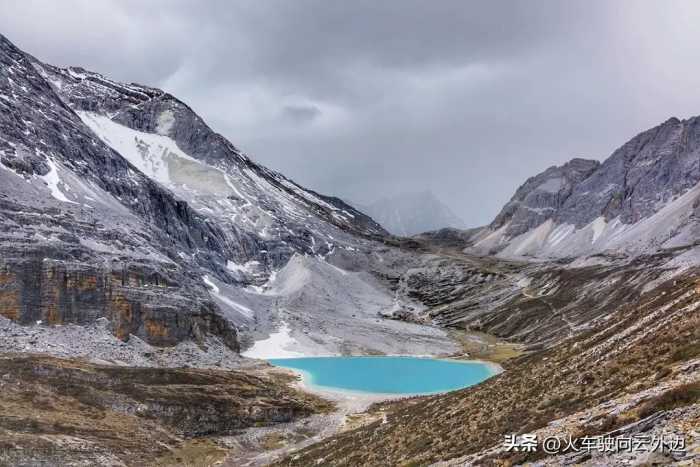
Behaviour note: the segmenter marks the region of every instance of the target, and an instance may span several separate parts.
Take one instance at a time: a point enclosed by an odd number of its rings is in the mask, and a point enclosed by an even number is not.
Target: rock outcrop
[[[545,221],[556,216],[580,183],[593,173],[600,165],[599,161],[576,158],[561,166],[553,166],[541,173],[528,179],[524,184],[517,189],[514,195],[501,211],[490,225],[491,229],[496,230],[507,225],[506,234],[512,237],[522,234]]]
[[[98,268],[80,263],[35,258],[11,263],[5,262],[0,272],[0,315],[24,324],[90,324],[102,317],[108,318],[115,336],[126,341],[130,335],[136,335],[152,345],[174,345],[178,342],[188,339],[202,342],[207,334],[219,335],[232,349],[239,350],[235,328],[218,314],[213,303],[195,294],[190,294],[162,272],[145,266],[122,264],[123,270]]]

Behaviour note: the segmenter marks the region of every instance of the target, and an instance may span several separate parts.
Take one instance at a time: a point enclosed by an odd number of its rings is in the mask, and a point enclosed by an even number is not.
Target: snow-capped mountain
[[[106,316],[120,339],[133,334],[155,344],[170,344],[211,333],[226,338],[231,347],[237,348],[235,324],[253,320],[251,308],[226,296],[229,286],[260,288],[297,253],[321,260],[340,250],[355,251],[387,233],[376,223],[339,199],[321,195],[253,162],[219,134],[212,131],[188,106],[163,91],[139,85],[118,83],[79,68],[60,69],[43,63],[26,54],[0,35],[0,296],[3,316],[25,323],[89,323]]]
[[[367,205],[357,205],[366,213],[391,233],[400,236],[409,236],[446,227],[464,227],[464,222],[430,191],[407,193],[384,198]]]
[[[570,257],[599,253],[634,255],[668,249],[694,246],[700,234],[698,221],[700,193],[700,116],[684,120],[672,118],[658,126],[638,135],[618,149],[601,164],[593,160],[575,159],[560,167],[552,167],[525,182],[491,224],[471,237],[470,252],[496,254],[506,257],[530,256],[539,257]]]

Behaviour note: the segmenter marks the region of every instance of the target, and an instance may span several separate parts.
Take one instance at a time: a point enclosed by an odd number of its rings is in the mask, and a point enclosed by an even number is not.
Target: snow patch
[[[259,264],[259,261],[253,260],[247,262],[243,264],[239,264],[229,260],[227,262],[227,269],[233,272],[237,272],[252,273]]]
[[[595,243],[596,241],[601,235],[605,229],[606,225],[605,217],[599,216],[590,224],[592,228],[593,232],[591,243]]]
[[[211,289],[214,294],[220,294],[220,290],[218,286],[212,282],[208,275],[206,275],[202,277],[203,282]]]
[[[243,357],[262,359],[304,357],[302,353],[290,350],[288,348],[298,345],[297,341],[291,336],[289,327],[286,322],[282,322],[278,331],[270,334],[268,338],[255,342],[251,348],[241,353]]]
[[[172,154],[188,159],[190,158],[180,150],[172,139],[163,136],[136,131],[114,122],[107,117],[87,112],[77,112],[85,124],[89,126],[101,139],[124,157],[150,178],[166,186],[171,187],[171,179],[169,173],[169,169],[166,157]]]
[[[47,163],[50,169],[46,175],[39,177],[47,184],[52,196],[56,199],[60,201],[75,204],[77,203],[68,199],[60,189],[59,184],[64,185],[68,190],[69,188],[60,178],[56,163],[51,158],[47,158]]]

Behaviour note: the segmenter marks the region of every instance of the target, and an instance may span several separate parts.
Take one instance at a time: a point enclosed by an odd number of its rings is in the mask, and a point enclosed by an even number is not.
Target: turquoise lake
[[[273,365],[303,372],[307,384],[323,389],[389,394],[426,394],[450,391],[474,385],[494,375],[494,369],[487,364],[479,362],[440,360],[436,359],[412,357],[315,357],[272,359],[268,360]]]

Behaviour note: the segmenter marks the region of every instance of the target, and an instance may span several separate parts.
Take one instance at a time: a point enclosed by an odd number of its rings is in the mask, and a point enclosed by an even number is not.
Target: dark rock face
[[[130,335],[136,335],[152,345],[163,346],[174,345],[183,340],[202,341],[206,334],[219,335],[230,348],[238,350],[237,333],[233,325],[217,314],[214,304],[195,294],[189,294],[171,275],[144,265],[123,264],[121,270],[99,268],[80,263],[34,259],[15,263],[5,263],[0,270],[0,315],[24,324],[39,322],[49,325],[66,324],[90,324],[102,317],[108,317],[115,336],[126,341]]]
[[[494,230],[498,229],[508,223],[507,234],[514,237],[523,233],[540,224],[546,220],[555,216],[580,183],[584,180],[600,166],[599,161],[576,158],[561,166],[554,166],[539,174],[530,178],[523,184],[494,220],[490,226]]]
[[[385,235],[381,226],[338,199],[317,194],[251,161],[222,136],[213,132],[188,106],[163,91],[134,84],[121,84],[78,68],[58,69],[28,56],[0,35],[0,314],[23,323],[89,323],[103,316],[110,319],[113,332],[122,340],[134,334],[155,345],[171,345],[186,339],[202,340],[207,334],[216,334],[237,351],[236,328],[221,315],[201,277],[210,275],[227,284],[264,283],[269,272],[283,265],[296,252],[323,254],[334,249],[333,238],[350,243]],[[137,149],[152,157],[147,143],[137,138],[150,134],[173,141],[173,146],[187,154],[175,162],[195,164],[205,189],[213,173],[221,180],[208,193],[192,193],[185,185],[166,186],[145,174],[113,147],[104,134],[98,134],[82,120],[88,114],[135,133],[126,142],[137,140]],[[248,277],[227,266],[251,261],[260,266]],[[190,175],[189,166],[181,172]]]
[[[593,173],[584,181],[578,185],[562,207],[557,216],[558,220],[579,226],[585,225],[602,214],[608,220],[619,216],[623,223],[630,224],[649,216],[674,197],[686,192],[700,181],[700,118],[694,117],[683,121],[673,117],[660,125],[638,135],[617,150]]]
[[[698,194],[689,193],[700,183],[700,116],[684,120],[673,118],[632,138],[602,163],[590,160],[575,159],[560,167],[552,167],[540,174],[527,180],[488,227],[471,238],[475,251],[513,256],[569,257],[598,253],[632,255],[652,253],[660,249],[693,246],[700,227],[697,221],[700,216]],[[537,232],[532,230],[548,221],[552,222]],[[518,237],[532,231],[529,237]],[[660,215],[662,209],[669,206],[668,210]]]

